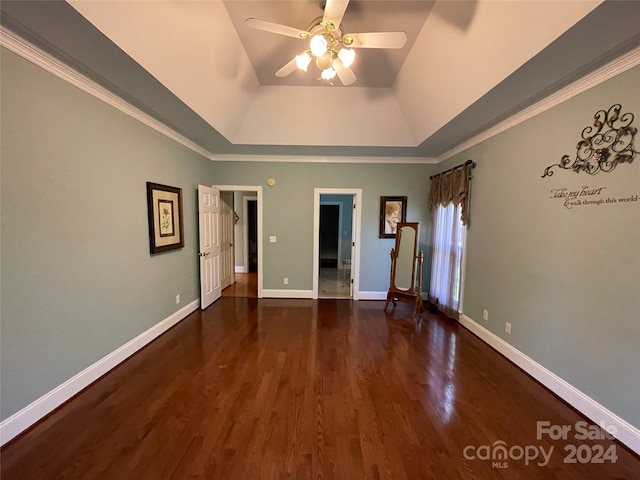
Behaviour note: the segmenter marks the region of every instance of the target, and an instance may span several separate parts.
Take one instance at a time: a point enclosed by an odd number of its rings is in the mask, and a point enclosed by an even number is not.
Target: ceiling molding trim
[[[640,47],[637,47],[604,66],[576,81],[564,88],[492,127],[466,141],[437,157],[436,162],[439,163],[478,144],[495,136],[566,101],[640,64]]]
[[[164,124],[135,107],[118,96],[113,94],[100,85],[74,70],[59,60],[4,27],[0,27],[0,44],[4,47],[28,61],[122,112],[177,142],[196,153],[209,159],[213,159],[213,154]]]
[[[319,156],[301,155],[297,156],[287,155],[280,156],[258,155],[243,155],[232,154],[228,155],[214,155],[212,160],[218,162],[269,162],[274,163],[278,162],[283,163],[333,163],[378,164],[435,164],[439,161],[435,158],[421,157],[363,157]]]

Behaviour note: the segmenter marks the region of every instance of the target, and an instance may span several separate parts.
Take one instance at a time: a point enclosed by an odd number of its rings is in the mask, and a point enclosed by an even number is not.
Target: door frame
[[[263,263],[263,252],[264,248],[263,241],[263,191],[262,186],[234,185],[212,185],[220,191],[229,191],[233,192],[237,191],[248,192],[255,192],[257,199],[257,225],[258,247],[258,277],[257,279],[258,287],[257,298],[263,298],[263,276],[264,272]]]
[[[314,214],[313,237],[313,278],[312,299],[318,299],[319,281],[319,234],[320,212],[320,199],[321,195],[352,195],[355,203],[353,224],[356,225],[352,232],[352,242],[354,242],[352,263],[351,268],[351,276],[353,283],[353,287],[352,300],[359,300],[360,241],[361,235],[362,188],[314,188]]]

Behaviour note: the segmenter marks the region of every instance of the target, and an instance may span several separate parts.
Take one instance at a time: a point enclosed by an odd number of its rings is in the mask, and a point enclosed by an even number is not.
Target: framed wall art
[[[155,254],[184,247],[183,211],[182,196],[182,189],[174,187],[147,182],[148,223],[149,227],[150,253]]]
[[[379,238],[395,238],[398,222],[406,222],[407,196],[382,196],[380,202],[380,215]]]

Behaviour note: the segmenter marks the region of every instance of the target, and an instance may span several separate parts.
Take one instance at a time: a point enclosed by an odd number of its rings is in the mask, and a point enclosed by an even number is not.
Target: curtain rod
[[[442,175],[449,172],[459,168],[467,166],[471,166],[471,168],[475,168],[476,164],[471,160],[467,160],[465,163],[449,169],[439,173],[440,174],[433,175],[429,177],[431,181],[435,176]]]

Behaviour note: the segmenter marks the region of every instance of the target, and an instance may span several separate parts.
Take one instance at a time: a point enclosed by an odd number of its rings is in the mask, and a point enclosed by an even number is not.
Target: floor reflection
[[[432,383],[429,390],[431,399],[435,406],[440,407],[439,412],[444,422],[449,422],[455,410],[456,396],[455,373],[455,369],[458,358],[457,355],[457,342],[458,334],[444,323],[440,322],[431,322],[427,331],[429,348],[440,361],[436,364],[431,365],[434,370],[429,377],[439,377],[440,381]]]

